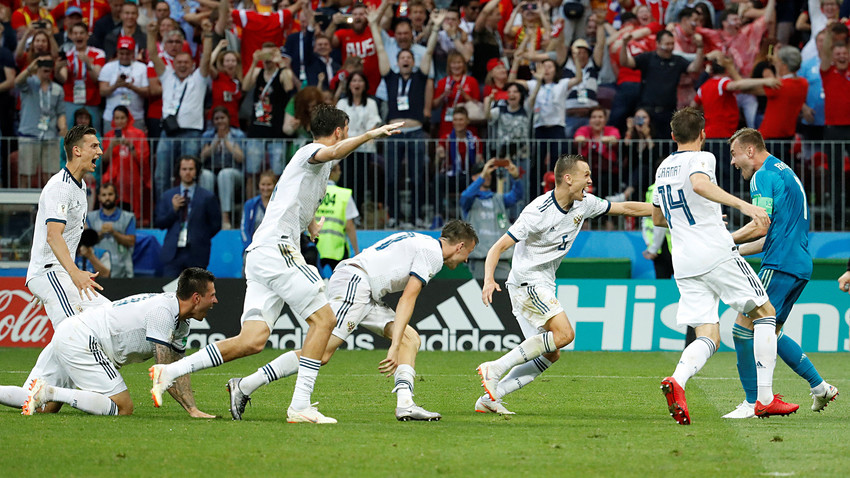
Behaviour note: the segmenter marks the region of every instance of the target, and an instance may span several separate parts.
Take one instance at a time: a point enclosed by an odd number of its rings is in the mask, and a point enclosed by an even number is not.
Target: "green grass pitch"
[[[721,415],[733,409],[742,399],[733,353],[718,353],[686,387],[693,425],[680,427],[669,416],[658,383],[674,369],[680,353],[634,353],[568,352],[533,384],[505,398],[515,417],[473,413],[474,404],[482,389],[475,370],[478,363],[499,356],[491,352],[421,352],[417,362],[416,402],[443,415],[442,422],[396,422],[393,413],[395,402],[391,380],[376,373],[385,351],[339,351],[321,371],[313,398],[321,402],[320,410],[341,423],[324,426],[286,424],[285,415],[294,384],[294,376],[274,383],[256,392],[242,422],[230,421],[225,383],[229,377],[247,375],[280,353],[268,349],[261,354],[192,375],[199,409],[225,417],[217,420],[193,420],[168,396],[162,409],[154,409],[149,394],[148,363],[122,368],[136,406],[133,417],[92,417],[66,406],[59,415],[24,417],[15,409],[0,407],[0,442],[4,443],[0,464],[3,476],[436,476],[735,476],[847,476],[850,465],[850,385],[847,354],[813,354],[811,358],[825,378],[844,393],[821,414],[812,413],[807,384],[779,361],[773,389],[801,407],[795,415],[761,420],[722,420]],[[22,384],[38,350],[0,349],[0,384]]]

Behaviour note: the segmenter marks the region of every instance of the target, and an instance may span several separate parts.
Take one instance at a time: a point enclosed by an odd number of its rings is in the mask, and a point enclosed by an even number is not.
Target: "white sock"
[[[0,404],[11,407],[17,408],[21,408],[24,404],[28,396],[27,390],[22,387],[14,386],[0,386]]]
[[[395,381],[395,386],[392,392],[397,394],[397,408],[405,408],[414,405],[413,398],[412,400],[415,376],[415,371],[412,366],[406,364],[402,364],[397,367],[394,375]]]
[[[701,336],[689,345],[683,352],[673,375],[673,377],[683,389],[687,381],[701,369],[717,349],[713,341],[707,337]]]
[[[767,405],[772,402],[774,398],[772,388],[773,373],[775,368],[777,352],[777,338],[775,328],[775,317],[767,317],[760,319],[754,320],[754,356],[756,363],[758,394],[758,400],[763,405]]]
[[[311,406],[311,396],[318,373],[321,365],[321,361],[301,356],[299,361],[298,374],[290,407],[295,410],[303,410]]]
[[[91,391],[75,390],[49,386],[46,391],[46,400],[66,403],[75,408],[93,415],[118,415],[118,407],[112,400],[105,396]]]
[[[260,368],[254,373],[242,379],[239,384],[240,391],[246,395],[250,395],[259,388],[273,381],[290,376],[298,372],[299,361],[297,355],[294,351],[290,351],[281,355],[266,365]]]
[[[170,382],[184,375],[205,369],[222,365],[224,361],[216,344],[209,344],[209,345],[195,353],[170,364],[166,365],[162,373],[163,380]]]
[[[820,384],[815,387],[811,388],[811,390],[812,394],[817,395],[823,395],[826,391],[826,382],[822,381]]]
[[[550,353],[557,350],[554,340],[554,336],[551,331],[536,335],[528,338],[519,345],[494,362],[498,375],[500,376],[517,365],[528,362],[546,353]]]
[[[511,369],[508,374],[501,379],[497,385],[496,394],[498,399],[527,385],[552,365],[550,361],[544,357],[540,356],[527,363],[516,366]]]

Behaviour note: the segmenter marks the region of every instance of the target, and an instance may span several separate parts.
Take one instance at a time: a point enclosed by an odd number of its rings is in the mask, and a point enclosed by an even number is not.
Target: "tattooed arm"
[[[190,376],[187,374],[177,379],[174,383],[168,390],[170,394],[192,417],[201,418],[218,418],[217,416],[208,414],[199,410],[196,406],[193,392],[191,388]],[[155,346],[155,358],[157,364],[166,364],[174,362],[183,357],[183,353],[178,353],[169,347],[156,343]]]

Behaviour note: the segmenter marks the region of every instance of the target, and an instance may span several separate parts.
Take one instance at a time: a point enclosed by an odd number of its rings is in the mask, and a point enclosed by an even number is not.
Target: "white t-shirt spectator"
[[[163,118],[173,114],[177,113],[178,124],[183,129],[204,130],[203,107],[207,80],[201,73],[199,67],[181,82],[171,67],[167,67],[161,78],[163,91],[162,95],[163,103]]]
[[[120,75],[126,75],[127,82],[143,87],[149,86],[147,75],[147,68],[145,64],[134,60],[130,65],[122,66],[117,59],[106,64],[101,70],[98,80],[112,85],[116,83]],[[113,94],[107,97],[103,117],[106,124],[111,122],[114,108],[120,105],[125,105],[135,119],[142,119],[146,117],[144,107],[144,98],[128,88],[122,87],[116,89]]]

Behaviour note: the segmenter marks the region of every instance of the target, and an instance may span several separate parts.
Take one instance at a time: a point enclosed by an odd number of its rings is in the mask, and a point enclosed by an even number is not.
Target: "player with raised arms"
[[[335,164],[368,141],[400,133],[401,123],[386,125],[348,139],[348,115],[333,106],[319,105],[312,111],[311,126],[314,142],[301,147],[288,163],[272,194],[266,213],[247,250],[245,272],[247,284],[239,335],[207,346],[198,352],[172,364],[152,366],[150,370],[153,386],[151,391],[155,406],[160,406],[162,394],[176,378],[262,351],[286,302],[298,316],[306,318],[309,328],[302,347],[294,393],[286,415],[289,422],[336,423],[335,419],[323,415],[311,403],[311,396],[325,350],[336,320],[325,294],[325,285],[315,267],[306,263],[300,251],[300,236],[305,230],[315,240],[324,220],[314,221],[320,200],[324,197],[330,172]]]
[[[506,283],[515,315],[525,337],[521,344],[497,360],[481,364],[477,369],[486,393],[476,401],[475,412],[511,414],[501,402],[502,397],[530,383],[561,357],[559,350],[572,342],[575,335],[571,324],[557,298],[555,280],[555,272],[570,249],[585,220],[604,215],[649,216],[652,210],[651,205],[643,202],[612,203],[584,191],[592,185],[589,165],[581,155],[562,155],[554,166],[555,189],[535,199],[525,208],[512,226],[489,250],[485,262],[485,274],[482,298],[485,305],[492,303],[493,292],[501,290],[494,277],[497,264],[502,253],[515,245],[511,270]]]
[[[705,119],[699,110],[689,107],[676,111],[671,121],[672,135],[678,150],[665,159],[657,169],[655,179],[656,189],[653,195],[653,221],[655,225],[669,227],[671,233],[674,274],[680,294],[677,316],[677,325],[694,327],[697,337],[683,352],[673,375],[662,380],[661,385],[671,415],[679,424],[687,425],[691,423],[684,392],[687,380],[698,372],[715,352],[720,342],[718,307],[720,300],[744,315],[747,328],[754,329],[754,358],[757,366],[758,396],[755,408],[756,416],[787,415],[796,411],[800,406],[784,402],[772,393],[772,381],[776,358],[775,311],[762,284],[747,262],[742,259],[722,217],[720,204],[736,208],[753,219],[755,226],[766,229],[771,221],[764,209],[735,197],[717,186],[715,174],[716,158],[712,153],[701,151],[705,138]]]

